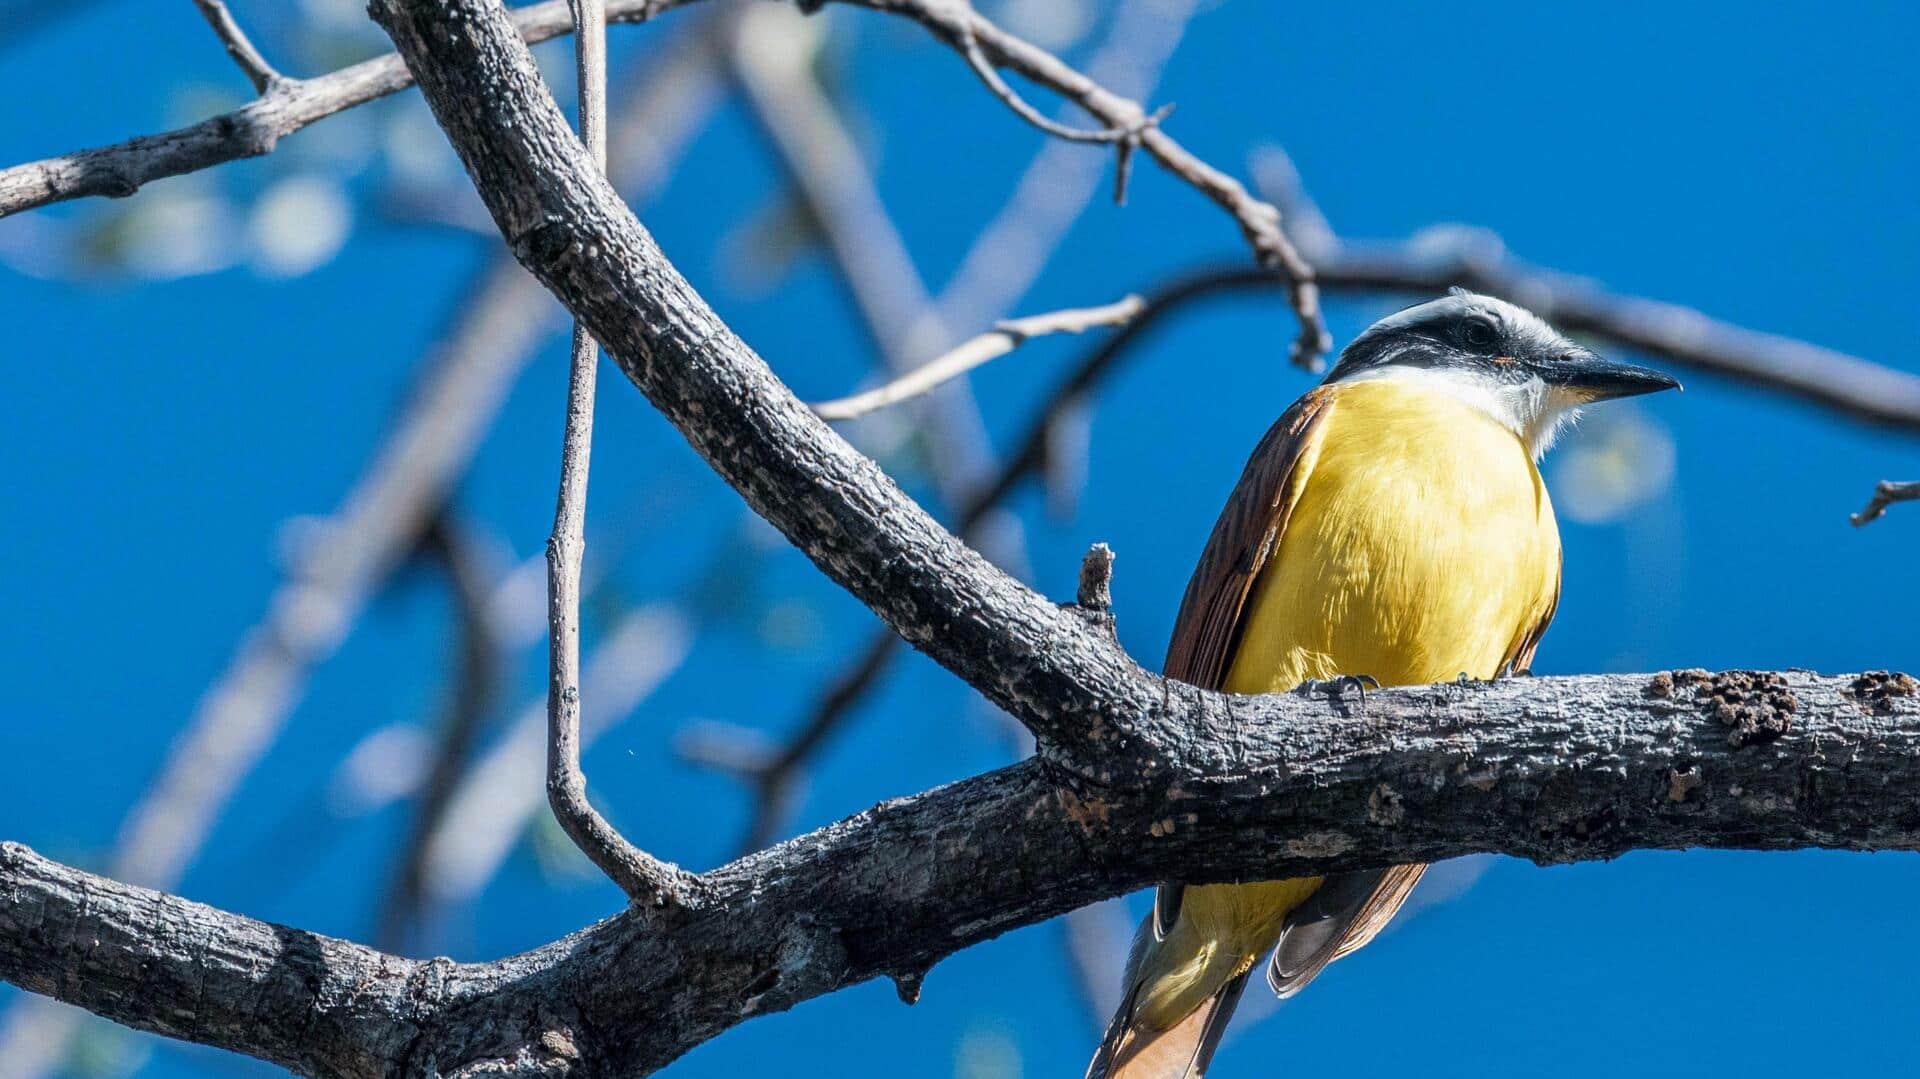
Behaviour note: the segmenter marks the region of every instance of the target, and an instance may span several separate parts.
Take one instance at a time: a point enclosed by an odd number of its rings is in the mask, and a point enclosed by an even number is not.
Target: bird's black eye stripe
[[[1462,321],[1460,332],[1461,339],[1470,346],[1478,348],[1486,347],[1495,343],[1500,335],[1498,329],[1492,321],[1484,316],[1475,315]]]

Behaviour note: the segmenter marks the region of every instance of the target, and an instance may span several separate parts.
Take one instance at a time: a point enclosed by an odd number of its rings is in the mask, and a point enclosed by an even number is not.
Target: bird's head
[[[1581,407],[1599,401],[1680,387],[1675,379],[1653,369],[1607,360],[1564,337],[1536,315],[1507,301],[1457,288],[1444,297],[1407,308],[1375,322],[1344,350],[1326,381],[1402,380],[1467,401],[1517,433],[1538,458]]]

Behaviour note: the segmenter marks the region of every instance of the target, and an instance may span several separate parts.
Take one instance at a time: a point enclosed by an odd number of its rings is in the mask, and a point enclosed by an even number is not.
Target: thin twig
[[[1868,524],[1884,515],[1886,508],[1893,503],[1920,500],[1920,481],[1880,481],[1876,486],[1872,497],[1860,512],[1850,515],[1851,523],[1858,528]]]
[[[981,81],[1020,118],[1048,135],[1071,142],[1099,144],[1132,143],[1136,146],[1141,133],[1149,127],[1157,125],[1173,109],[1170,104],[1124,127],[1117,126],[1094,130],[1078,128],[1051,119],[1027,102],[1005,81],[984,54],[976,38],[969,33],[962,37],[960,48],[969,65]]]
[[[209,25],[220,38],[228,54],[253,85],[257,94],[265,95],[291,82],[265,59],[233,17],[224,0],[194,0],[195,4]]]
[[[1095,307],[1067,309],[1006,321],[903,376],[862,393],[813,405],[814,413],[830,421],[850,420],[923,394],[982,365],[1011,352],[1033,337],[1061,333],[1079,334],[1094,328],[1125,325],[1144,308],[1144,299],[1131,294],[1119,301]]]
[[[679,738],[675,749],[687,761],[732,775],[752,787],[755,795],[750,821],[739,849],[745,854],[771,844],[785,821],[806,763],[842,722],[886,668],[897,651],[899,637],[889,631],[876,632],[851,666],[835,677],[794,734],[778,750],[767,754],[743,753],[740,749],[752,736],[745,731],[709,729]]]
[[[338,637],[314,637],[294,616],[308,609],[336,612],[342,632],[353,621],[464,464],[539,340],[557,323],[558,309],[542,287],[502,248],[478,274],[425,359],[425,369],[403,413],[339,509],[312,531],[320,538],[298,550],[262,624],[250,633],[219,680],[203,697],[158,775],[124,822],[110,865],[116,878],[170,888],[202,843],[237,785],[275,740],[314,665],[331,653]],[[658,193],[681,154],[718,105],[718,78],[704,49],[669,42],[663,61],[650,67],[632,84],[610,132],[611,154],[622,188],[637,205]],[[34,1079],[49,1072],[78,1027],[79,1013],[37,998],[26,998],[9,1009],[0,1024],[0,1059],[10,1063],[9,1079]],[[534,728],[524,816],[538,803],[541,731]],[[591,661],[585,683],[623,699],[630,682],[605,672],[597,683]],[[469,794],[448,812],[453,826],[480,819]],[[594,735],[594,717],[618,710],[604,698],[588,708],[583,744]],[[600,650],[624,658],[635,672],[651,671],[637,646],[615,654],[607,643]],[[477,799],[502,812],[511,797],[493,786]],[[661,630],[650,635],[662,648],[679,647],[680,636]],[[438,893],[437,860],[427,869],[428,887]],[[635,4],[614,0],[632,13]]]
[[[1200,192],[1234,217],[1260,265],[1283,273],[1289,282],[1289,302],[1300,325],[1291,349],[1293,363],[1314,371],[1332,344],[1320,307],[1313,266],[1303,257],[1281,227],[1281,211],[1250,193],[1240,182],[1201,160],[1164,131],[1137,101],[1117,95],[1048,52],[1002,29],[963,0],[842,0],[848,3],[901,15],[921,23],[971,62],[977,50],[992,64],[1010,69],[1074,102],[1112,132],[1126,133],[1119,146],[1138,145],[1170,172]],[[1018,111],[1031,121],[1038,114],[1029,108]]]
[[[383,900],[375,931],[376,947],[395,952],[407,950],[425,894],[424,854],[428,841],[440,826],[497,697],[501,649],[494,636],[491,612],[491,582],[477,550],[463,530],[444,512],[434,518],[422,540],[422,552],[438,563],[445,575],[452,595],[457,644],[450,692],[433,756],[422,781],[408,832],[397,856],[391,883]]]
[[[410,87],[414,81],[397,54],[390,53],[322,75],[286,83],[283,92],[263,95],[237,109],[180,128],[0,169],[0,217],[80,197],[128,197],[150,182],[272,152],[280,139],[319,120]],[[550,0],[510,12],[517,30],[530,45],[571,32],[567,0]],[[641,23],[691,0],[606,0],[610,22]]]
[[[475,761],[454,791],[446,812],[424,848],[424,891],[428,907],[470,900],[494,877],[545,802],[538,792],[543,784],[543,748],[549,724],[545,693],[519,711],[500,739]],[[580,747],[586,748],[630,714],[683,664],[691,648],[692,628],[678,609],[662,604],[649,604],[630,611],[609,628],[583,663]]]
[[[947,326],[981,326],[1006,315],[1025,297],[1072,225],[1098,193],[1102,174],[1101,158],[1060,140],[1045,140],[998,211],[981,230],[937,297],[937,320]],[[1125,96],[1149,99],[1201,0],[1160,0],[1118,6],[1105,38],[1087,63],[1089,78]],[[921,344],[927,335],[917,331],[908,338],[916,355],[931,355],[951,342]],[[1074,106],[1062,103],[1063,114]]]
[[[574,324],[558,496],[552,532],[547,546],[550,637],[548,716],[547,787],[549,802],[561,825],[583,852],[625,891],[634,903],[644,906],[685,905],[693,897],[698,881],[692,874],[650,856],[625,839],[589,802],[580,758],[579,611],[586,502],[589,477],[598,346],[583,323]],[[597,168],[606,168],[605,0],[570,0],[574,17],[581,138]]]

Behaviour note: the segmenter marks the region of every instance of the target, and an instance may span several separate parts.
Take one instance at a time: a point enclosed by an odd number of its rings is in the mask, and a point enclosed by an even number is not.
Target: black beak
[[[1635,396],[1668,389],[1681,389],[1681,384],[1672,377],[1654,369],[1608,360],[1584,348],[1574,348],[1547,362],[1538,365],[1539,374],[1548,384],[1567,388],[1594,401]]]

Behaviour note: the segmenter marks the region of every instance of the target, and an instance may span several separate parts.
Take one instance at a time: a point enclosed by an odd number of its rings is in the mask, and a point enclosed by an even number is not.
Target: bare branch
[[[927,310],[929,302],[849,138],[780,27],[767,27],[768,47],[752,47],[764,9],[756,8],[742,21],[740,45],[733,54],[750,99],[826,234],[838,268],[889,363],[898,368],[913,357],[944,346],[949,325],[974,325],[998,317],[1029,288],[1042,265],[1096,191],[1099,169],[1066,142],[1044,142],[1003,207],[968,250],[952,280]],[[805,718],[783,747],[769,750],[755,733],[719,725],[687,734],[677,747],[686,760],[738,776],[751,785],[756,795],[742,854],[771,843],[787,813],[803,769],[888,669],[900,639],[884,626],[829,679]],[[961,509],[959,533],[970,542],[991,541],[982,548],[1003,567],[1025,563],[1017,528],[995,528],[998,503],[981,501],[977,495],[999,473],[969,394],[936,392],[932,427],[942,450],[934,456],[934,472],[946,497]],[[1148,95],[1195,9],[1192,0],[1126,5],[1117,12],[1109,36],[1088,65],[1097,82]],[[897,331],[899,312],[923,308],[904,337]],[[1010,723],[1017,741],[1026,732]],[[942,389],[965,391],[962,383]]]
[[[689,902],[698,890],[695,876],[650,856],[625,839],[589,802],[580,758],[579,611],[587,492],[590,466],[598,346],[584,322],[574,326],[556,517],[547,547],[550,636],[548,708],[547,787],[549,802],[564,830],[588,857],[614,880],[635,903],[659,906]],[[581,139],[597,173],[604,173],[606,162],[605,44],[606,12],[604,0],[570,0],[574,17]]]
[[[998,212],[979,233],[937,300],[937,320],[948,326],[974,327],[1007,315],[1031,287],[1068,230],[1097,192],[1102,169],[1099,157],[1057,139],[1044,141]],[[1087,64],[1089,77],[1125,96],[1150,97],[1162,71],[1184,33],[1199,0],[1159,0],[1153,3],[1123,4],[1114,11],[1107,36]],[[921,356],[938,350],[951,342],[942,341],[916,351]],[[908,339],[917,346],[924,335],[917,332]]]
[[[690,762],[729,773],[750,784],[755,795],[752,814],[739,849],[742,855],[772,844],[791,809],[793,797],[807,763],[859,703],[896,655],[901,639],[883,627],[848,666],[832,678],[798,728],[777,751],[769,753],[741,752],[742,732],[708,730],[680,739],[677,747],[681,756]]]
[[[434,755],[426,770],[406,837],[401,845],[391,883],[382,904],[375,931],[375,943],[385,951],[405,951],[425,894],[425,850],[432,836],[441,825],[498,694],[500,651],[489,610],[490,584],[481,556],[462,529],[443,512],[432,520],[422,540],[422,551],[442,567],[452,596],[457,648],[452,667],[451,688],[440,723]]]
[[[284,84],[282,92],[263,95],[238,109],[178,129],[0,169],[0,217],[84,196],[127,197],[149,182],[271,152],[281,138],[326,117],[407,88],[413,81],[397,54],[388,54],[323,75]],[[548,40],[571,31],[568,0],[550,0],[513,11],[514,26],[530,44]],[[640,23],[691,0],[607,0],[609,21]]]
[[[1851,523],[1857,528],[1879,519],[1889,505],[1899,502],[1920,500],[1920,481],[1880,481],[1876,486],[1873,496],[1861,511],[1850,516]]]
[[[1109,721],[1164,709],[1133,747],[1111,743],[1109,783],[1090,783],[1040,759],[887,803],[710,873],[714,903],[670,915],[642,907],[520,956],[485,964],[415,963],[89,876],[0,843],[0,978],[132,1025],[260,1056],[314,1076],[520,1076],[565,1079],[647,1073],[740,1022],[882,975],[913,982],[942,957],[1013,929],[1161,879],[1209,881],[1300,876],[1493,850],[1546,862],[1609,858],[1631,849],[1692,847],[1920,850],[1920,686],[1906,675],[1680,671],[1400,688],[1371,693],[1366,725],[1301,696],[1233,697],[1165,683],[1118,686]]]
[[[1007,84],[984,54],[976,38],[969,33],[962,37],[960,48],[969,65],[987,88],[1023,120],[1048,135],[1071,142],[1102,144],[1130,143],[1137,147],[1141,135],[1147,128],[1155,126],[1171,112],[1172,106],[1165,106],[1127,127],[1112,127],[1096,130],[1078,129],[1050,119],[1027,102]]]
[[[1617,345],[1827,408],[1868,423],[1920,433],[1920,377],[1809,343],[1738,326],[1677,304],[1607,291],[1588,279],[1530,265],[1510,255],[1497,235],[1485,230],[1456,227],[1432,231],[1404,244],[1353,244],[1338,239],[1312,202],[1284,151],[1269,147],[1258,167],[1264,190],[1288,211],[1289,227],[1305,223],[1311,231],[1295,238],[1310,249],[1324,288],[1348,292],[1437,292],[1456,285],[1509,298],[1565,330],[1592,335]],[[1193,275],[1224,280],[1236,276],[1230,269]]]
[[[428,1001],[457,976],[448,962],[428,967],[350,943],[229,914],[165,894],[91,875],[48,861],[19,844],[0,841],[0,978],[140,1029],[242,1052],[310,1076],[377,1076],[406,1048],[408,1030],[393,1019],[411,995]]]
[[[814,413],[831,422],[857,418],[924,393],[1008,353],[1033,337],[1059,333],[1079,334],[1093,328],[1125,325],[1144,308],[1144,301],[1135,294],[1099,307],[1067,309],[1006,321],[903,376],[862,393],[813,405]]]
[[[481,270],[432,350],[406,410],[338,510],[315,529],[316,539],[295,552],[284,584],[269,602],[267,621],[252,631],[220,680],[203,698],[150,788],[125,821],[107,872],[119,879],[168,888],[196,852],[236,787],[275,739],[313,666],[331,654],[335,641],[294,635],[286,623],[306,602],[337,613],[344,631],[411,541],[408,532],[434,512],[541,338],[557,323],[558,308],[504,250]],[[643,203],[664,184],[671,166],[717,104],[718,78],[704,49],[669,47],[661,62],[646,69],[627,91],[609,137],[614,166],[635,204]],[[29,1079],[50,1072],[74,1028],[75,1013],[35,998],[9,1008],[0,1028],[0,1059],[9,1062],[9,1079]],[[472,792],[463,784],[449,813],[450,826],[488,827],[517,813],[520,820],[538,804],[541,715],[534,723],[525,809],[500,787],[481,799],[488,811],[475,810]],[[654,617],[611,636],[600,648],[637,676],[653,671],[652,650],[633,643],[644,636],[677,666],[682,636]],[[628,696],[633,679],[596,674],[590,662],[585,684],[605,686],[614,699],[588,705],[583,745]],[[475,873],[482,857],[469,848],[487,841],[475,837],[459,849],[474,856],[463,860],[436,843],[425,853],[428,887],[437,891],[448,866]],[[261,638],[289,642],[284,648],[256,648]],[[488,775],[520,775],[496,766]],[[257,688],[274,685],[283,687],[272,696]]]
[[[424,846],[422,876],[426,901],[443,905],[473,898],[498,872],[531,821],[547,803],[542,794],[547,718],[546,693],[522,707],[499,741],[480,756],[455,788],[441,821]],[[684,662],[691,648],[691,633],[685,619],[672,608],[653,603],[633,610],[608,629],[583,663],[580,745],[584,751],[630,714]]]
[[[260,53],[233,17],[224,0],[193,0],[203,17],[221,40],[227,52],[252,84],[257,94],[264,95],[283,88],[289,83]]]
[[[1108,132],[1123,133],[1119,146],[1137,144],[1172,174],[1196,189],[1234,217],[1261,266],[1282,272],[1289,281],[1288,298],[1301,327],[1291,349],[1293,363],[1314,370],[1332,344],[1320,308],[1313,267],[1302,257],[1281,227],[1281,212],[1252,194],[1236,180],[1198,158],[1159,127],[1138,102],[1118,96],[1049,53],[1005,31],[973,9],[965,0],[842,0],[848,3],[905,16],[919,22],[966,57],[978,51],[994,65],[1006,67],[1070,100],[1101,122]],[[1018,111],[1031,122],[1042,119],[1030,108]]]

